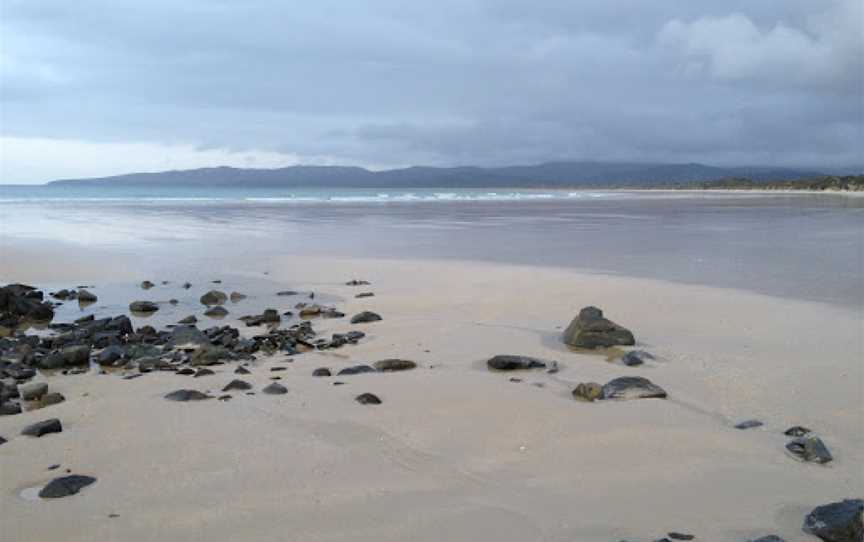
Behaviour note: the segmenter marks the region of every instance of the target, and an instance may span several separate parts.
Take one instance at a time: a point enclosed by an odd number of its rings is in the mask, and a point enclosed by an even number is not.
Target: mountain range
[[[813,170],[773,167],[719,167],[695,163],[684,164],[581,161],[551,162],[534,165],[498,167],[411,167],[378,171],[373,171],[359,167],[335,166],[294,166],[272,169],[217,167],[149,173],[135,173],[97,178],[56,180],[48,184],[55,185],[90,186],[107,184],[131,186],[214,186],[293,187],[426,188],[543,187],[626,187],[682,185],[734,178],[746,178],[756,181],[794,180],[818,176],[826,173]]]

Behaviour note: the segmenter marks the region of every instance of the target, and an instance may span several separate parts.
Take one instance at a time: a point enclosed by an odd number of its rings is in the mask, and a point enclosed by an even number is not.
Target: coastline
[[[773,532],[791,541],[801,540],[800,519],[816,504],[864,493],[859,465],[864,461],[860,312],[816,303],[781,299],[739,291],[521,265],[423,261],[280,257],[274,262],[271,279],[286,286],[330,294],[347,314],[372,308],[385,320],[364,326],[368,340],[333,352],[306,352],[287,364],[278,356],[253,363],[251,381],[263,386],[276,365],[290,393],[283,397],[249,396],[228,403],[172,404],[160,396],[182,385],[215,390],[233,377],[228,365],[202,380],[157,372],[132,381],[95,373],[49,379],[69,399],[49,409],[68,426],[62,434],[34,441],[15,435],[22,425],[48,417],[48,409],[0,418],[0,435],[13,438],[0,449],[0,505],[9,519],[6,532],[14,539],[107,539],[148,540],[169,534],[171,538],[331,540],[536,539],[593,541],[658,537],[671,530],[697,533],[700,539],[732,542]],[[621,367],[600,355],[571,352],[558,337],[580,306],[601,306],[609,317],[634,330],[638,347],[653,351],[660,360],[642,368]],[[592,404],[576,403],[568,393],[577,381],[603,381],[626,374],[646,375],[669,391],[669,400]],[[57,463],[100,478],[81,498],[48,503],[22,501],[17,492],[50,476],[45,467]],[[801,464],[784,455],[782,430],[795,423],[817,428],[836,456],[829,467]],[[413,358],[421,367],[408,373],[354,376],[339,388],[310,375],[319,364],[335,367],[389,357]],[[559,374],[525,373],[521,383],[484,370],[484,359],[505,352],[559,361]],[[362,390],[377,393],[385,402],[373,410],[360,408],[350,399]],[[375,297],[357,300],[345,279],[370,279]],[[313,324],[324,333],[351,328],[342,320],[319,320]],[[744,432],[732,425],[752,417],[766,426]],[[132,271],[113,280],[133,280]]]

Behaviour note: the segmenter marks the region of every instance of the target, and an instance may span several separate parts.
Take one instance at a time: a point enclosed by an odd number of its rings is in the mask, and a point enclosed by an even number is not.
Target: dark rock
[[[565,343],[571,346],[590,349],[620,345],[635,345],[635,338],[629,330],[603,317],[602,311],[595,307],[586,307],[581,310],[579,314],[570,324],[563,334],[563,339]]]
[[[242,366],[238,366],[233,373],[238,374],[252,374],[249,370]]]
[[[270,369],[272,373],[273,372],[285,371],[288,368],[286,367],[273,367]]]
[[[41,398],[39,403],[41,407],[45,407],[61,403],[65,401],[65,397],[61,393],[57,392],[49,392]]]
[[[331,371],[327,368],[318,368],[313,371],[312,376],[317,377],[328,377],[332,376],[332,375]]]
[[[252,389],[253,386],[247,382],[243,381],[244,380],[234,379],[221,390],[224,392],[235,390],[239,391]]]
[[[776,535],[767,535],[757,539],[753,539],[747,542],[785,542],[784,539]]]
[[[351,286],[355,286],[370,285],[371,283],[365,280],[362,280],[354,279],[347,282],[346,281],[346,285]]]
[[[673,540],[677,540],[686,541],[694,540],[695,536],[694,535],[686,534],[675,532],[669,532],[667,535],[669,539]]]
[[[792,437],[801,437],[807,434],[813,432],[809,429],[801,426],[794,426],[787,429],[784,433],[784,435]]]
[[[355,298],[364,298],[373,297],[375,294],[372,292],[363,292],[355,295]]]
[[[183,289],[190,289],[192,285],[188,282],[184,282],[182,286]]]
[[[206,346],[202,346],[193,353],[190,360],[190,365],[196,366],[203,365],[211,365],[220,363],[222,360],[231,359],[235,356],[231,351],[224,347],[208,345]]]
[[[204,312],[204,315],[213,318],[222,318],[226,316],[229,312],[224,307],[220,306],[216,306],[208,309]]]
[[[369,311],[364,311],[353,316],[350,320],[351,324],[366,323],[378,321],[382,320],[381,316],[373,312]]]
[[[112,345],[103,349],[97,356],[97,363],[101,366],[108,366],[113,365],[124,356],[125,352],[121,346],[116,345]]]
[[[189,350],[195,350],[202,346],[210,346],[210,338],[203,332],[193,325],[179,325],[172,328],[170,336],[166,344],[170,348]]]
[[[85,365],[89,364],[90,359],[91,347],[88,345],[76,345],[63,348],[60,352],[65,366],[72,366]]]
[[[493,370],[504,371],[521,370],[539,368],[545,368],[547,364],[543,361],[538,359],[525,356],[513,355],[496,355],[487,361],[488,368]]]
[[[185,368],[179,369],[176,373],[177,375],[190,376],[195,374],[197,372],[193,369],[188,367],[183,367]]]
[[[4,444],[9,441],[8,440],[1,436],[0,437],[0,445]]]
[[[299,295],[299,292],[294,291],[290,290],[286,290],[284,291],[280,291],[275,294],[278,296],[292,296]]]
[[[579,383],[572,392],[573,397],[578,400],[590,402],[603,398],[603,389],[601,385],[593,382]]]
[[[747,420],[739,423],[734,426],[737,429],[744,430],[759,427],[765,425],[761,421],[753,419]]]
[[[368,365],[357,365],[344,368],[337,373],[339,375],[353,375],[367,373],[371,373],[378,372],[374,368]]]
[[[76,494],[82,489],[98,481],[95,477],[80,475],[69,475],[67,476],[59,477],[52,480],[38,493],[39,497],[45,499],[66,497]]]
[[[129,310],[134,313],[150,313],[160,310],[157,304],[150,301],[135,301],[129,304]]]
[[[246,298],[247,298],[247,296],[241,293],[235,291],[231,293],[229,297],[231,302],[236,303]]]
[[[62,425],[59,419],[53,418],[32,424],[24,428],[21,433],[23,435],[38,437],[48,434],[62,432]]]
[[[830,462],[834,459],[828,449],[819,437],[812,433],[808,433],[801,437],[794,438],[785,447],[792,457],[800,461],[807,462],[813,462],[821,464],[825,464]]]
[[[186,389],[180,389],[165,395],[164,398],[169,400],[182,402],[203,400],[211,398],[211,396],[196,390]]]
[[[197,323],[197,319],[195,315],[190,315],[178,321],[179,324],[193,324]]]
[[[276,323],[282,321],[278,311],[275,309],[265,309],[261,316],[262,321],[266,323]]]
[[[266,394],[270,394],[277,395],[286,394],[288,390],[286,387],[280,384],[274,382],[263,388],[262,392]]]
[[[620,400],[652,398],[667,398],[667,393],[661,388],[647,379],[642,377],[629,377],[625,376],[614,379],[603,386],[603,399],[616,399]]]
[[[148,280],[144,280],[140,285],[141,288],[146,290],[154,287],[156,285],[155,284]]]
[[[196,378],[213,375],[215,374],[215,372],[209,369],[205,368],[199,368],[198,370],[194,372],[194,377]]]
[[[208,305],[208,306],[215,305],[220,305],[224,304],[227,299],[227,295],[223,292],[216,290],[212,290],[201,296],[200,300],[201,304]]]
[[[22,384],[18,386],[18,392],[21,399],[29,401],[37,400],[44,396],[48,391],[48,384],[44,382],[30,382],[32,383]]]
[[[416,368],[417,364],[413,361],[401,359],[385,359],[373,363],[374,368],[382,372],[390,372],[410,370]]]
[[[21,407],[16,403],[8,402],[6,403],[0,404],[0,416],[15,415],[22,413]]]
[[[125,350],[125,357],[131,360],[140,360],[144,358],[158,358],[163,352],[159,347],[148,344],[133,344],[127,346]]]
[[[653,355],[648,352],[641,350],[634,350],[626,353],[621,359],[621,363],[627,366],[638,366],[643,364],[647,361],[656,359]]]
[[[357,396],[355,400],[361,404],[368,405],[377,405],[382,403],[381,399],[375,395],[370,393],[364,393]]]
[[[98,297],[94,294],[86,290],[82,289],[78,291],[78,301],[82,303],[92,303],[97,301]]]
[[[232,399],[232,396],[229,394],[223,394],[225,395],[220,395],[218,398],[219,401],[228,401]]]
[[[864,524],[862,524],[862,512],[864,512],[864,499],[847,499],[842,501],[828,504],[817,507],[806,516],[802,529],[806,533],[817,537],[826,542],[862,542],[864,538]]]
[[[95,319],[95,315],[91,314],[84,316],[74,320],[74,323],[78,324],[82,324],[90,322],[93,322]]]

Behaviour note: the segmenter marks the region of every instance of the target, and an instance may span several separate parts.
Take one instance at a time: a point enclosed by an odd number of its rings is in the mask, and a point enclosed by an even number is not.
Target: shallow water
[[[543,265],[750,290],[771,295],[818,301],[855,308],[864,306],[864,198],[832,195],[662,192],[425,191],[380,193],[357,191],[282,196],[248,191],[195,193],[98,195],[90,191],[48,198],[35,191],[0,189],[0,246],[38,245],[49,240],[121,254],[156,279],[203,280],[225,272],[248,278],[260,277],[275,256],[327,255],[341,257],[457,259]]]

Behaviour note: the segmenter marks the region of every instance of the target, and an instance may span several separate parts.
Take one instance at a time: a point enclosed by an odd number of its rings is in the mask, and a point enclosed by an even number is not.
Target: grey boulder
[[[802,529],[806,533],[817,537],[826,542],[862,542],[864,538],[864,525],[862,525],[862,512],[864,512],[864,499],[847,499],[842,501],[828,504],[817,507],[806,516]]]

